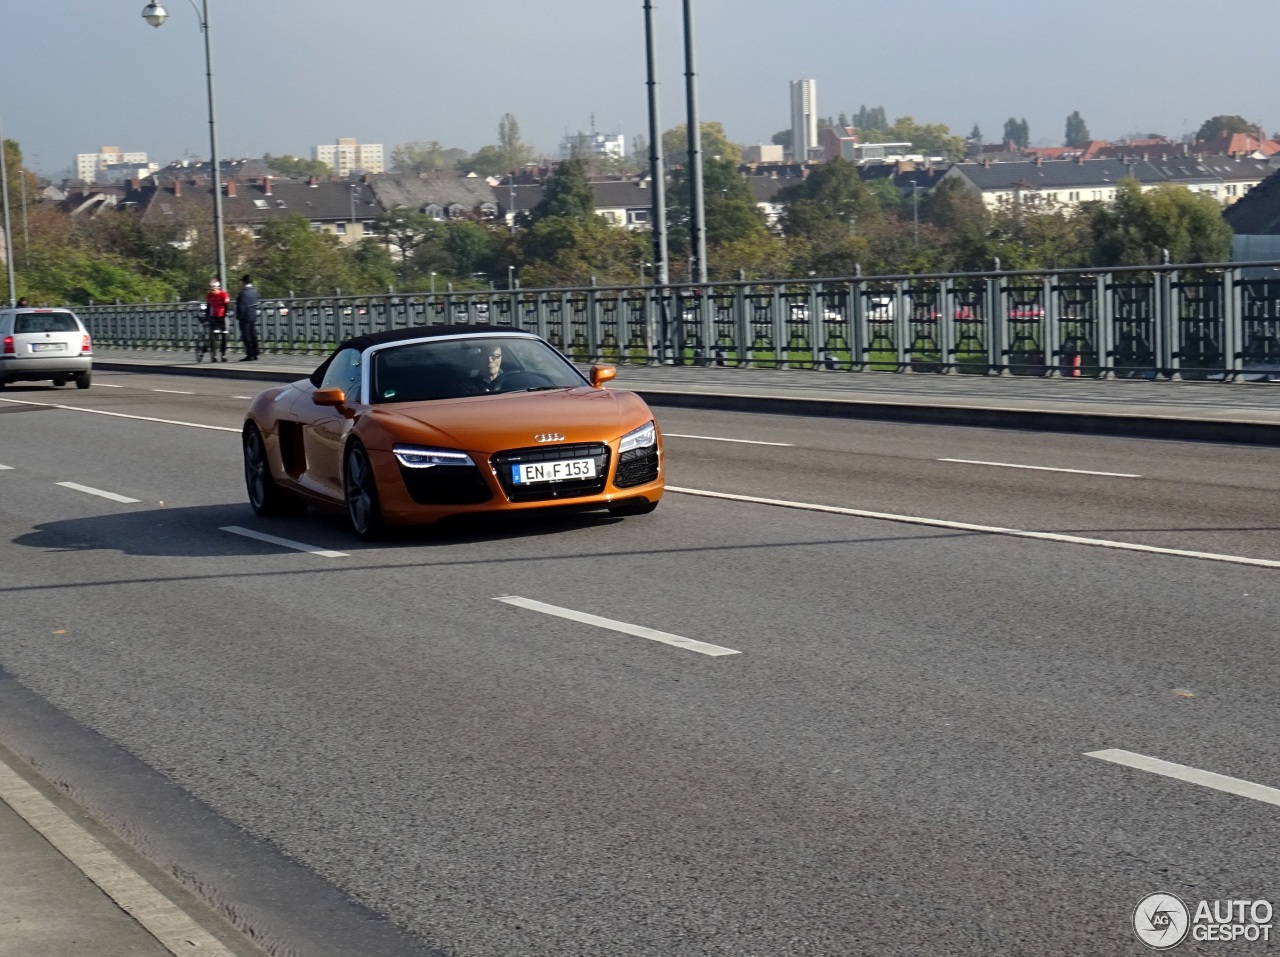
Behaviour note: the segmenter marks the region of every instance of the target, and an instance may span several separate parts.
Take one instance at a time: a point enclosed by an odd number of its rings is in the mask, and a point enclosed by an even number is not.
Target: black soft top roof
[[[371,347],[393,342],[464,335],[499,334],[531,335],[523,330],[505,326],[470,324],[452,324],[448,325],[418,326],[377,332],[353,337],[341,343],[309,377],[312,384],[318,388],[334,356],[345,349],[354,348],[362,352]]]

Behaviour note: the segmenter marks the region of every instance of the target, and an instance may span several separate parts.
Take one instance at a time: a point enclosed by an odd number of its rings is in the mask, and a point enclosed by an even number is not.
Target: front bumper
[[[436,466],[441,470],[457,471],[459,479],[428,483],[405,473],[415,471],[402,468],[392,452],[368,450],[378,479],[379,496],[384,519],[391,524],[430,524],[446,517],[476,513],[513,512],[566,509],[602,509],[611,505],[644,500],[655,503],[660,500],[666,484],[660,442],[654,449],[655,466],[640,474],[644,481],[636,482],[637,470],[625,468],[631,457],[624,457],[620,464],[615,445],[600,445],[601,457],[608,464],[607,479],[596,483],[566,483],[554,493],[531,499],[499,477],[498,466],[511,462],[512,452],[498,453],[494,457],[469,452],[476,466]],[[437,490],[446,501],[428,501],[424,490]]]

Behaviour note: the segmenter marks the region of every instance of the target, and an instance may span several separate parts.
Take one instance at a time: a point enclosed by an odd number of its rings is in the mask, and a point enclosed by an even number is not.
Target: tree
[[[886,132],[889,127],[884,108],[880,106],[869,109],[863,104],[851,119],[851,125],[862,132]]]
[[[968,141],[980,146],[984,140],[979,126],[976,122],[968,135]]]
[[[519,273],[522,284],[528,287],[576,286],[585,285],[594,280],[603,285],[635,283],[640,267],[650,255],[645,234],[612,226],[595,215],[588,217],[550,216],[536,222],[519,236],[520,252],[523,262]]]
[[[299,214],[285,219],[268,222],[263,226],[261,240],[248,265],[264,295],[283,295],[289,292],[303,296],[334,294],[338,290],[355,291],[360,278],[336,236],[330,233],[313,232],[306,218]]]
[[[549,218],[584,219],[596,217],[594,192],[587,180],[584,164],[580,160],[570,159],[561,162],[544,184],[542,197],[531,213],[532,223]]]
[[[429,142],[413,142],[401,144],[394,147],[391,152],[392,168],[395,172],[405,174],[415,174],[444,169],[446,164],[444,156],[444,149],[438,141]]]
[[[1093,233],[1093,264],[1100,266],[1148,265],[1160,263],[1166,250],[1172,263],[1224,262],[1231,257],[1232,233],[1222,216],[1220,204],[1207,194],[1192,192],[1181,186],[1163,185],[1145,193],[1137,180],[1127,179],[1118,184],[1115,199],[1109,203],[1090,204],[1087,213]]]
[[[785,151],[790,151],[792,147],[793,137],[793,130],[789,128],[776,132],[771,138],[771,143],[775,145],[779,145],[783,147]]]
[[[498,148],[505,171],[518,170],[530,162],[533,156],[533,150],[521,140],[519,125],[513,114],[507,112],[500,120],[498,128]]]
[[[1068,147],[1083,147],[1087,145],[1091,138],[1086,124],[1078,111],[1075,111],[1067,117],[1065,129],[1064,145]]]
[[[742,162],[743,149],[740,145],[730,142],[721,122],[701,122],[701,143],[704,160],[717,157],[737,165]],[[664,153],[672,165],[676,165],[675,157],[688,155],[688,129],[686,124],[681,124],[663,133],[663,143]]]
[[[856,165],[838,157],[817,166],[806,179],[781,191],[777,199],[784,205],[781,221],[784,234],[820,242],[846,237],[881,216],[880,205],[861,178]]]
[[[1246,133],[1260,133],[1260,127],[1237,115],[1217,115],[1205,121],[1196,133],[1195,138],[1196,142],[1203,142],[1221,139],[1235,134]]]
[[[940,156],[953,160],[963,159],[965,155],[965,144],[963,138],[952,135],[948,126],[941,124],[918,125],[911,116],[905,116],[897,119],[893,125],[883,134],[888,141],[903,142],[910,142],[915,151],[923,154],[928,157]]]
[[[1029,128],[1025,117],[1020,121],[1015,118],[1011,117],[1004,124],[1004,142],[1026,150],[1029,145]]]
[[[747,181],[734,164],[722,159],[708,159],[704,164],[704,203],[706,238],[708,245],[713,246],[750,238],[767,231],[767,223],[751,192]],[[690,246],[690,183],[687,171],[682,168],[674,172],[671,188],[668,192],[668,216],[669,246],[674,253],[682,255]]]
[[[277,157],[266,153],[263,158],[264,163],[283,176],[291,178],[306,178],[314,176],[320,177],[333,175],[336,171],[328,164],[318,160],[309,160],[298,158],[288,154]]]
[[[478,176],[499,176],[509,171],[501,150],[495,145],[486,145],[471,156],[458,163],[458,169],[465,173],[474,173]]]

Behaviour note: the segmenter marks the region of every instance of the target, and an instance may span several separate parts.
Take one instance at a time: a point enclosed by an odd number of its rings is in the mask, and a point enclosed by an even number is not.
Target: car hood
[[[542,392],[527,392],[376,406],[367,414],[390,441],[412,442],[485,453],[537,445],[539,435],[564,435],[551,441],[567,443],[610,441],[653,418],[643,400],[631,393],[586,387]]]

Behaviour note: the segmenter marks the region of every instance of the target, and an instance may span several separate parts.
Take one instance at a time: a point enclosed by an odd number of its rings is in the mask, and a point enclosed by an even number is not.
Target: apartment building
[[[340,138],[332,145],[318,145],[313,148],[312,158],[330,166],[339,177],[348,177],[358,172],[378,174],[385,172],[384,148],[382,144],[361,144],[354,138]]]

